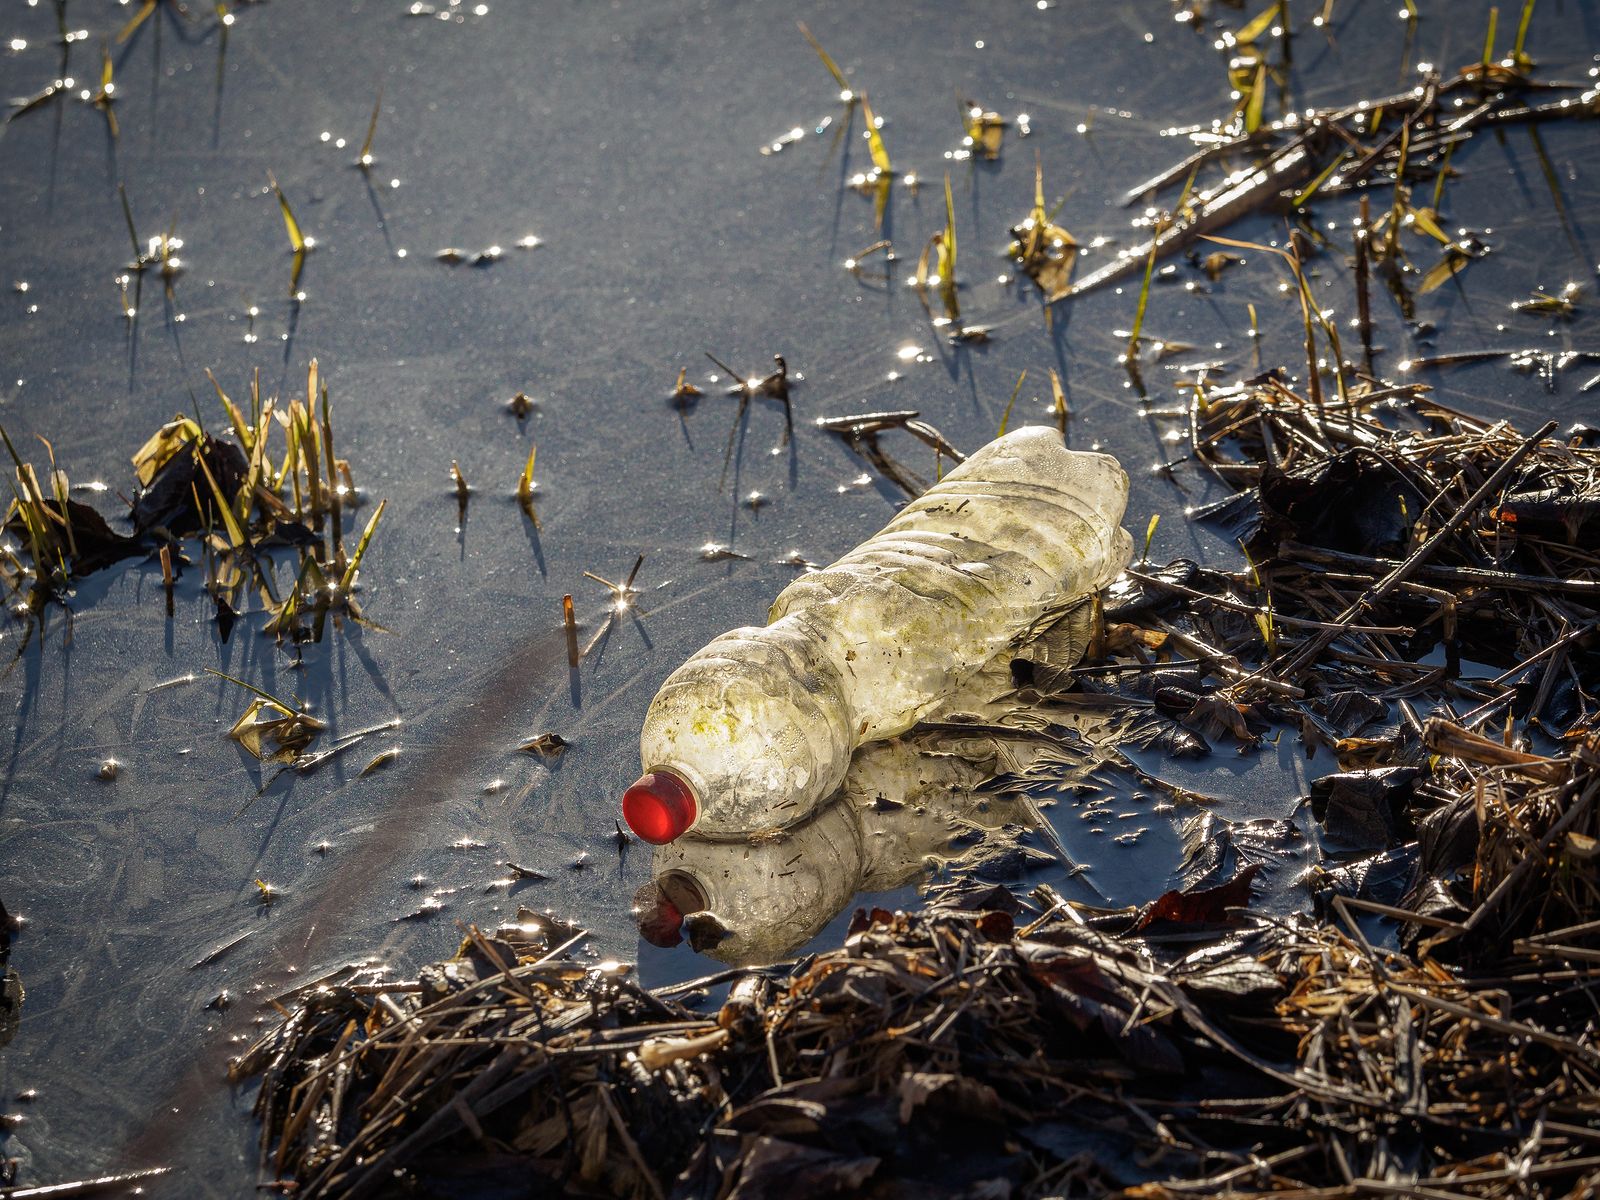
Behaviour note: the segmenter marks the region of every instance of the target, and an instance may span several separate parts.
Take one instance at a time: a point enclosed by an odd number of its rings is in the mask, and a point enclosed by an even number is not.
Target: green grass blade
[[[370,166],[373,161],[371,153],[376,129],[378,123],[383,95],[383,88],[380,84],[364,141],[357,161],[360,166],[365,167]]]
[[[997,438],[1005,434],[1014,403],[1027,376],[1027,370],[1023,369],[1012,391],[997,432]]]
[[[297,254],[303,253],[307,247],[307,242],[288,202],[273,173],[269,171],[268,176],[270,184],[278,202],[292,249]]]
[[[1535,5],[1535,0],[1525,0],[1520,18],[1512,56],[1513,60],[1519,68],[1532,65],[1532,60],[1525,54],[1525,45],[1526,37]]]
[[[877,124],[877,120],[865,93],[860,98],[865,118],[870,155],[874,165],[880,173],[886,176],[892,172],[891,160]]]
[[[361,563],[388,502],[384,499],[380,501],[362,534],[355,551],[340,581],[339,587],[341,592],[347,594],[355,579]]]

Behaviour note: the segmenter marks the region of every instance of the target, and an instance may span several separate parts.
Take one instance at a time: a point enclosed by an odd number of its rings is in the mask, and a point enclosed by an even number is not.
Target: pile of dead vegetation
[[[1209,891],[1169,894],[1139,912],[1092,911],[1039,888],[1030,909],[1000,887],[954,886],[919,913],[860,912],[844,947],[783,968],[739,970],[652,993],[633,985],[625,967],[577,963],[563,953],[577,933],[533,916],[488,935],[473,930],[458,955],[408,981],[322,988],[234,1066],[237,1078],[259,1074],[263,1180],[308,1196],[556,1194],[629,1197],[1371,1195],[1448,1196],[1583,1195],[1600,1183],[1600,1064],[1594,996],[1600,977],[1600,747],[1587,737],[1561,757],[1488,766],[1440,755],[1412,809],[1453,793],[1429,845],[1416,911],[1337,897],[1332,922],[1262,918],[1248,909],[1251,870]],[[1402,932],[1398,942],[1374,945],[1385,918]]]

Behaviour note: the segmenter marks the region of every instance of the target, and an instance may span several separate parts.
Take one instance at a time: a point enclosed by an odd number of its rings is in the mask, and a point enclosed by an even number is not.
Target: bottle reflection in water
[[[1029,809],[1020,803],[976,794],[988,773],[963,758],[922,754],[908,737],[863,746],[854,756],[842,791],[807,822],[734,842],[685,837],[654,849],[653,877],[635,896],[635,914],[642,935],[653,944],[672,947],[686,936],[695,950],[736,965],[772,961],[814,936],[861,891],[884,891],[899,887],[961,854],[957,844],[973,832],[1029,820]]]

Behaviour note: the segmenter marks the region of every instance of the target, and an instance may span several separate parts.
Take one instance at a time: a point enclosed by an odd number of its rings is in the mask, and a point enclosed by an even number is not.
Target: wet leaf
[[[392,747],[379,752],[361,769],[360,776],[365,777],[372,774],[395,761],[399,756],[400,752],[398,748]]]
[[[1307,840],[1295,824],[1286,820],[1263,818],[1245,821],[1231,821],[1209,810],[1197,813],[1183,822],[1179,830],[1184,849],[1182,876],[1186,890],[1209,887],[1231,878],[1247,866],[1255,866],[1269,876],[1304,856]]]
[[[1228,910],[1246,908],[1250,899],[1252,882],[1260,868],[1251,863],[1226,883],[1195,891],[1168,891],[1142,910],[1134,928],[1138,931],[1147,931],[1153,926],[1165,925],[1215,927],[1238,923],[1238,915]]]
[[[1255,746],[1260,740],[1260,733],[1270,726],[1261,718],[1251,704],[1235,702],[1219,694],[1211,694],[1198,697],[1183,718],[1184,723],[1194,728],[1204,737],[1215,738],[1226,732],[1232,736],[1243,746]]]
[[[83,576],[145,551],[148,545],[144,539],[116,533],[95,509],[78,501],[68,499],[63,507],[60,501],[44,501],[43,510],[70,538],[74,548],[68,565],[72,576]],[[26,523],[22,512],[16,511],[3,526],[5,531],[20,537],[26,537]]]
[[[1366,851],[1387,849],[1410,834],[1406,811],[1422,772],[1412,767],[1389,767],[1374,770],[1335,773],[1315,780],[1311,786],[1312,815],[1323,825],[1326,840],[1343,848]]]
[[[264,762],[292,764],[303,754],[326,727],[325,723],[305,712],[285,708],[276,700],[256,698],[229,730],[229,735],[257,759]]]
[[[1230,267],[1243,264],[1245,260],[1239,256],[1220,251],[1216,251],[1206,255],[1202,261],[1202,268],[1207,277],[1214,282],[1219,279],[1224,270]]]
[[[190,418],[180,417],[160,428],[136,451],[131,460],[139,482],[143,486],[149,486],[157,473],[175,455],[198,440],[203,435],[200,427]]]
[[[1278,4],[1274,2],[1258,15],[1253,18],[1234,35],[1237,42],[1247,44],[1256,42],[1273,27],[1274,21],[1279,15],[1280,11]]]
[[[1444,248],[1442,256],[1424,275],[1417,290],[1419,294],[1428,294],[1436,290],[1452,279],[1470,263],[1474,256],[1470,255],[1457,244],[1453,243]]]

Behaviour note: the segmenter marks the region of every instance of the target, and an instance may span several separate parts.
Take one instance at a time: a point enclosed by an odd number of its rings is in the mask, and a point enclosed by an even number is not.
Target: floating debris
[[[1231,154],[1266,152],[1255,165],[1236,168],[1215,184],[1195,186],[1192,197],[1160,222],[1147,215],[1137,225],[1157,225],[1155,234],[1069,287],[1070,297],[1122,280],[1153,262],[1179,252],[1249,214],[1302,207],[1313,197],[1349,193],[1387,175],[1395,184],[1392,209],[1371,223],[1385,235],[1373,241],[1374,256],[1387,264],[1388,283],[1405,311],[1409,305],[1400,262],[1399,233],[1403,227],[1425,234],[1442,247],[1442,259],[1422,277],[1423,291],[1440,286],[1490,248],[1470,232],[1452,239],[1438,225],[1433,209],[1413,205],[1407,180],[1419,172],[1444,173],[1446,151],[1480,132],[1517,123],[1579,118],[1600,115],[1600,89],[1588,88],[1576,96],[1534,104],[1528,97],[1549,90],[1572,90],[1577,85],[1537,81],[1513,71],[1500,73],[1494,93],[1482,95],[1483,74],[1476,65],[1446,80],[1431,77],[1412,91],[1292,114],[1268,123],[1258,112],[1270,69],[1259,53],[1237,59],[1234,89],[1243,108],[1221,136],[1208,125],[1191,131],[1200,149],[1166,171],[1129,190],[1128,202],[1142,201],[1186,178],[1196,184],[1200,169]],[[1269,32],[1277,11],[1271,7],[1251,24],[1269,19],[1254,36]],[[1377,113],[1396,123],[1380,128]]]
[[[989,161],[999,159],[1005,130],[1009,124],[998,112],[987,111],[980,105],[968,99],[961,99],[959,103],[962,111],[963,136],[962,149],[970,154]]]
[[[1465,872],[1390,904],[1342,894],[1332,901],[1335,924],[1254,915],[1249,903],[1257,865],[1133,909],[1094,908],[1039,886],[1027,906],[1002,888],[966,880],[935,889],[923,913],[858,910],[843,948],[777,967],[740,969],[644,993],[610,970],[562,954],[584,934],[519,913],[520,926],[469,933],[457,956],[409,981],[320,992],[234,1062],[233,1078],[264,1075],[258,1104],[263,1154],[308,1197],[357,1195],[397,1180],[426,1191],[445,1172],[498,1168],[622,1196],[668,1195],[682,1180],[737,1181],[752,1196],[771,1179],[791,1188],[928,1193],[960,1169],[1053,1195],[1069,1175],[1083,1194],[1344,1194],[1348,1164],[1365,1164],[1382,1134],[1416,1148],[1387,1184],[1413,1195],[1515,1196],[1520,1162],[1535,1164],[1540,1192],[1580,1195],[1594,1170],[1587,1133],[1600,1100],[1592,1019],[1594,891],[1565,885],[1600,826],[1600,767],[1587,738],[1539,780],[1444,754],[1431,812],[1469,811],[1488,777],[1508,789],[1450,854]],[[1394,922],[1402,945],[1375,952],[1356,916]],[[348,1068],[344,1088],[306,1086],[334,1056]],[[719,982],[733,987],[709,1013],[684,1000]],[[370,1103],[378,1087],[403,1102],[387,1118]],[[1141,1121],[1126,1121],[1129,1082],[1139,1081]],[[567,1132],[569,1116],[592,1132],[580,1148]],[[1551,989],[1551,970],[1571,984]]]
[[[1600,351],[1550,350],[1539,347],[1524,347],[1511,349],[1461,351],[1418,356],[1401,361],[1398,365],[1399,372],[1405,373],[1491,361],[1503,361],[1516,370],[1537,373],[1547,392],[1556,393],[1559,374],[1574,364],[1600,361]],[[1596,385],[1596,380],[1591,380],[1580,387],[1579,391],[1586,391]]]
[[[681,409],[688,409],[704,394],[703,389],[686,381],[687,367],[680,367],[674,387],[668,400]]]
[[[68,1200],[73,1197],[85,1197],[121,1191],[129,1195],[138,1195],[143,1192],[142,1183],[170,1174],[174,1167],[155,1167],[55,1184],[7,1188],[7,1200]],[[149,7],[154,8],[154,0],[148,0]]]
[[[562,757],[570,747],[571,743],[557,733],[548,732],[536,736],[521,743],[517,748],[520,752],[529,753],[548,761],[555,761]]]
[[[258,693],[257,699],[253,700],[230,729],[228,735],[259,761],[293,765],[327,727],[325,723],[300,707],[279,700],[250,685],[217,672],[211,672]]]
[[[936,476],[939,464],[945,458],[955,465],[966,458],[936,428],[920,419],[920,413],[914,410],[817,418],[817,428],[835,433],[887,479],[905,492],[910,499],[919,496],[930,486],[923,478],[888,456],[878,442],[879,435],[891,429],[902,429],[935,451]]]
[[[1046,209],[1042,177],[1042,160],[1036,159],[1034,204],[1028,216],[1011,230],[1012,242],[1007,253],[1041,291],[1047,304],[1069,294],[1072,272],[1078,251],[1078,243],[1067,230],[1053,223],[1053,215]]]
[[[468,265],[476,267],[488,267],[499,261],[504,255],[503,247],[498,244],[493,244],[475,252],[466,251],[456,247],[446,247],[436,252],[435,257],[438,261],[451,265]]]
[[[1585,293],[1584,287],[1576,282],[1570,281],[1553,294],[1538,289],[1527,299],[1512,302],[1509,307],[1514,311],[1534,315],[1547,316],[1565,320],[1569,320],[1574,316]]]

